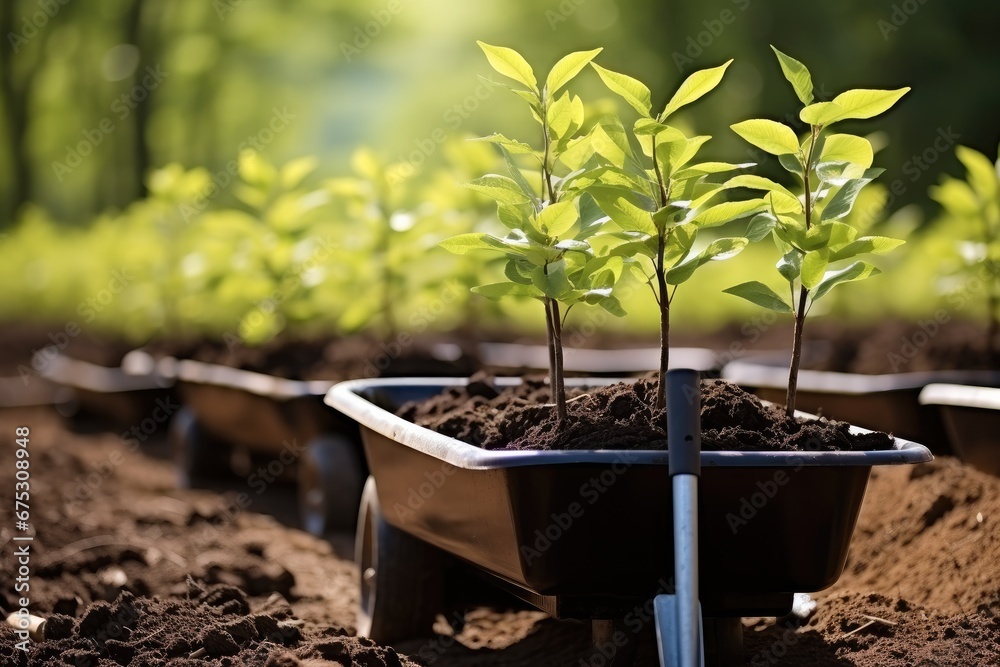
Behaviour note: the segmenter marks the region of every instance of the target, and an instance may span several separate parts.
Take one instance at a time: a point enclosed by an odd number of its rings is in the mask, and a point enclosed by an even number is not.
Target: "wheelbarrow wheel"
[[[381,643],[393,643],[429,635],[437,613],[443,607],[445,556],[438,550],[386,522],[381,511],[374,478],[369,476],[364,488],[358,520],[355,559],[360,571],[360,605],[357,624],[357,634]]]
[[[178,479],[178,485],[182,488],[190,488],[199,482],[210,479],[232,475],[230,463],[232,447],[209,435],[199,423],[193,412],[184,406],[171,421],[169,435],[172,454]]]
[[[322,536],[338,530],[354,531],[365,478],[361,449],[359,444],[339,435],[322,435],[309,442],[299,461],[298,472],[298,489],[301,520],[304,529],[317,536]]]

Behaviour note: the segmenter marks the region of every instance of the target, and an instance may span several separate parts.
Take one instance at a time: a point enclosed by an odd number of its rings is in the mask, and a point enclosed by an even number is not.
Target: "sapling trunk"
[[[669,340],[670,330],[669,311],[670,303],[664,265],[665,239],[662,233],[659,238],[657,260],[655,269],[657,276],[659,295],[657,299],[660,313],[660,341],[659,374],[657,385],[656,410],[666,409],[666,379],[669,366]]]
[[[658,234],[658,244],[657,257],[654,269],[656,273],[658,294],[657,298],[660,314],[660,348],[659,371],[656,400],[656,409],[661,410],[666,408],[666,378],[669,365],[669,312],[670,302],[666,280],[666,269],[664,265],[664,259],[666,240],[666,231],[661,229]],[[652,160],[654,173],[656,177],[660,198],[660,207],[666,207],[669,199],[667,185],[663,177],[656,155],[656,139],[654,134],[652,142]]]
[[[566,418],[566,399],[563,362],[562,335],[562,328],[558,301],[547,297],[545,301],[546,311],[546,321],[549,345],[550,375],[550,384],[553,402],[556,408],[558,421],[562,423]]]
[[[796,401],[798,375],[801,358],[804,325],[806,314],[806,305],[808,294],[806,287],[801,287],[800,291],[798,307],[794,320],[792,353],[789,371],[789,377],[786,398],[786,415],[790,418],[794,417]]]
[[[804,285],[800,285],[799,297],[794,321],[792,354],[789,369],[789,375],[786,398],[786,415],[790,418],[794,418],[797,394],[797,385],[802,347],[803,331],[807,310],[808,290]],[[813,155],[820,130],[814,125],[811,130],[811,140],[809,149],[803,169],[804,203],[805,225],[807,233],[811,226],[813,203],[810,181],[810,172],[812,168]]]

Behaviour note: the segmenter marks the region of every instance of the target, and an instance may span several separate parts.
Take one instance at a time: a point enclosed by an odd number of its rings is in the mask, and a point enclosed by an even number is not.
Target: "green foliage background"
[[[120,211],[146,195],[149,171],[173,163],[217,175],[228,171],[251,136],[268,162],[279,165],[303,155],[319,156],[318,178],[349,174],[349,156],[358,145],[370,145],[388,162],[402,161],[424,175],[441,164],[446,142],[496,132],[520,137],[533,126],[505,91],[491,89],[476,77],[489,71],[474,40],[514,46],[543,71],[567,51],[604,46],[599,63],[645,80],[654,91],[671,91],[689,72],[737,59],[712,100],[692,108],[683,118],[691,129],[716,135],[703,157],[736,160],[755,157],[727,126],[750,117],[781,118],[794,97],[774,64],[769,42],[811,66],[819,93],[857,87],[914,89],[902,105],[880,121],[883,148],[875,161],[887,170],[880,182],[890,210],[903,210],[892,224],[906,232],[938,211],[926,193],[943,172],[962,173],[945,136],[993,156],[1000,134],[1000,50],[996,43],[1000,4],[989,0],[849,0],[833,3],[804,3],[797,0],[476,0],[4,0],[0,9],[0,233],[7,233],[19,219],[39,228],[32,232],[37,256],[2,270],[8,280],[37,288],[34,292],[0,299],[0,317],[29,313],[39,297],[57,287],[39,282],[39,259],[101,266],[101,258],[73,255],[71,247],[55,249],[72,228],[88,228],[113,239]],[[860,317],[884,315],[887,300],[896,313],[927,309],[919,285],[931,285],[926,263],[903,258],[891,283],[884,275],[861,290],[892,292],[897,280],[908,289],[888,300],[864,299],[846,309]],[[706,292],[715,293],[774,261],[766,248],[753,248],[724,269],[715,267],[703,277]],[[678,306],[693,327],[750,313],[728,296]],[[118,253],[148,267],[162,260],[154,239],[130,246],[119,241]],[[212,196],[212,208],[241,207],[235,185],[225,185]],[[607,96],[592,72],[573,85],[586,100]],[[652,325],[652,313],[639,311],[628,327]],[[759,173],[778,179],[779,167],[765,158]],[[279,132],[264,133],[277,114],[288,120]],[[77,284],[71,297],[49,294],[44,298],[76,304]],[[80,164],[67,171],[54,163],[69,166],[74,151],[81,154]],[[148,72],[160,72],[153,86],[142,87]],[[129,295],[140,303],[154,295]],[[845,122],[844,131],[866,131]],[[829,308],[845,308],[839,296]],[[919,251],[912,241],[905,257]]]

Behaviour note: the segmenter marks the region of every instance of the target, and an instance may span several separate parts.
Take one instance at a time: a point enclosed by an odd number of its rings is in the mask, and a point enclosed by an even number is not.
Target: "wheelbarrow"
[[[357,532],[356,559],[362,576],[358,631],[383,643],[428,636],[448,587],[449,562],[462,561],[500,587],[557,619],[583,619],[593,622],[595,642],[605,641],[635,610],[652,609],[656,595],[673,592],[673,498],[666,450],[488,451],[414,425],[394,413],[406,401],[426,399],[466,380],[395,379],[350,381],[334,386],[326,397],[329,405],[358,421],[371,474],[364,489]],[[930,461],[933,457],[924,446],[896,438],[891,450],[866,452],[702,452],[698,499],[699,583],[705,653],[708,664],[741,664],[742,616],[783,616],[791,611],[794,594],[819,591],[833,584],[841,574],[872,466]],[[594,378],[569,381],[570,386],[593,387],[614,381]]]

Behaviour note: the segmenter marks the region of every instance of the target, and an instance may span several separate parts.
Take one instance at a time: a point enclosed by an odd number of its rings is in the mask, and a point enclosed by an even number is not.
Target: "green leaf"
[[[751,281],[728,288],[722,291],[742,298],[762,307],[781,313],[792,313],[792,307],[768,286],[758,281]]]
[[[792,154],[797,154],[799,150],[799,142],[793,130],[786,125],[768,119],[752,119],[732,125],[731,129],[748,142],[757,147],[767,152],[775,155]]]
[[[536,229],[550,237],[558,237],[570,230],[579,219],[579,214],[573,201],[564,201],[551,204],[541,210],[536,217],[535,224]]]
[[[855,89],[847,91],[836,96],[832,102],[842,109],[840,117],[836,120],[855,119],[867,119],[883,113],[893,106],[899,99],[909,91],[909,86],[896,90]]]
[[[739,254],[749,243],[747,238],[725,238],[716,240],[711,243],[701,252],[693,258],[673,268],[666,272],[667,284],[678,285],[690,279],[696,270],[708,262],[725,260]]]
[[[540,290],[533,285],[507,282],[503,283],[496,283],[473,287],[472,292],[476,293],[486,298],[493,300],[499,300],[506,297],[530,297],[539,298],[543,296]]]
[[[702,176],[748,168],[755,166],[755,163],[740,163],[736,164],[725,162],[706,162],[688,166],[672,175],[675,181],[696,178]]]
[[[799,100],[805,105],[811,104],[813,100],[813,85],[811,75],[805,65],[799,61],[783,53],[772,45],[771,47],[778,59],[785,78],[790,82]]]
[[[940,185],[931,187],[930,192],[931,197],[954,215],[976,215],[979,211],[980,204],[974,190],[964,181],[947,176]]]
[[[829,260],[832,262],[850,259],[862,254],[872,254],[881,255],[886,254],[905,243],[905,241],[888,237],[874,236],[867,236],[853,241],[833,251]]]
[[[797,197],[784,186],[764,177],[750,174],[736,176],[726,181],[725,187],[730,188],[741,187],[769,192],[778,193],[798,204],[797,210],[787,212],[799,212],[803,209]]]
[[[503,204],[519,204],[528,203],[532,199],[524,193],[516,182],[509,177],[493,174],[487,174],[464,185],[468,188],[486,195]]]
[[[531,67],[523,57],[513,49],[489,45],[481,41],[476,41],[485,54],[491,66],[500,74],[525,85],[533,91],[537,90],[537,81]]]
[[[572,100],[568,92],[564,92],[562,96],[555,100],[549,107],[547,116],[547,120],[550,131],[554,139],[558,141],[570,135],[575,125],[578,129],[579,125],[574,124],[575,116]]]
[[[488,234],[482,233],[465,233],[441,241],[439,245],[446,250],[455,254],[463,255],[471,251],[478,250],[504,250],[505,247],[501,240]]]
[[[281,169],[280,176],[282,187],[286,190],[291,190],[299,186],[304,179],[315,170],[318,164],[318,160],[313,156],[306,156],[291,161],[285,164]]]
[[[603,48],[599,48],[589,51],[581,51],[568,54],[558,61],[551,70],[546,81],[546,91],[549,96],[554,96],[556,92],[571,80],[597,55],[601,52]]]
[[[800,276],[802,284],[805,288],[810,290],[814,288],[821,282],[823,278],[829,263],[828,258],[828,253],[821,250],[807,252],[802,259]]]
[[[858,233],[856,229],[848,224],[836,221],[827,221],[814,224],[808,231],[800,246],[803,250],[810,251],[826,248],[838,247],[851,242],[857,238]]]
[[[726,202],[712,206],[697,213],[691,222],[699,227],[707,227],[718,226],[768,209],[767,202],[762,199]]]
[[[844,184],[828,202],[822,212],[821,221],[839,219],[850,213],[861,189],[873,180],[885,170],[879,169],[867,169],[861,178],[853,179]]]
[[[537,209],[539,204],[535,193],[531,186],[527,181],[520,169],[516,164],[511,154],[504,145],[498,145],[499,148],[504,158],[511,176],[523,194],[528,197],[532,204]]]
[[[694,158],[701,146],[712,137],[702,135],[686,139],[687,138],[666,142],[657,142],[656,149],[656,158],[659,162],[664,178],[672,178],[673,174]]]
[[[775,266],[780,274],[787,282],[792,283],[799,278],[802,270],[802,263],[803,253],[796,249],[793,249],[783,255]]]
[[[509,229],[521,229],[530,225],[529,219],[522,209],[516,206],[505,204],[498,204],[497,211],[499,220],[503,225]]]
[[[746,236],[750,242],[759,242],[768,236],[774,228],[777,222],[775,218],[769,214],[758,214],[752,218],[747,228]]]
[[[733,61],[731,59],[720,66],[694,72],[683,82],[666,106],[659,119],[661,122],[683,106],[690,104],[699,99],[712,90],[720,83],[727,68]]]
[[[631,106],[645,117],[651,117],[651,94],[649,89],[641,82],[629,76],[606,69],[592,62],[591,66],[597,71],[601,79],[610,90],[620,96]]]
[[[958,158],[968,171],[968,182],[974,191],[983,202],[989,201],[996,197],[998,189],[998,171],[985,155],[973,149],[963,146],[957,146],[955,151]]]
[[[615,296],[611,295],[599,300],[596,305],[599,306],[609,313],[618,317],[623,317],[627,315],[619,300]]]
[[[534,154],[534,149],[526,143],[510,139],[499,133],[497,133],[483,137],[470,138],[469,141],[474,142],[484,142],[496,144],[502,146],[514,154]]]
[[[841,107],[833,102],[818,102],[805,107],[800,112],[800,120],[813,126],[818,126],[827,125],[841,118],[844,111]]]
[[[518,261],[513,259],[506,262],[504,272],[505,276],[513,283],[525,285],[530,285],[531,281],[530,277],[521,272]]]
[[[657,232],[652,220],[650,213],[634,205],[623,197],[603,199],[598,196],[598,202],[603,210],[619,228],[625,231],[634,231],[654,236]]]
[[[684,134],[676,128],[659,122],[651,118],[638,118],[634,124],[633,131],[636,136],[648,136],[659,135],[663,133],[667,133],[667,137],[658,137],[663,141],[671,141],[686,138]]]
[[[860,177],[864,171],[871,167],[873,160],[873,149],[871,143],[865,138],[847,134],[831,134],[826,137],[818,162],[818,166],[827,163],[837,163],[846,162],[857,166],[853,169],[842,173],[847,179]]]
[[[865,262],[856,262],[840,271],[830,273],[816,288],[811,295],[812,300],[815,301],[826,295],[831,289],[839,284],[856,281],[863,280],[880,273],[878,269],[872,265]]]

